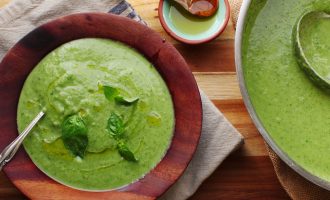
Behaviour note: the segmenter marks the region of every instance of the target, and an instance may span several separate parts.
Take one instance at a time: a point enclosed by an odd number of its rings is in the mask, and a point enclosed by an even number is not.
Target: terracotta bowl
[[[1,136],[0,149],[2,149],[18,136],[16,120],[17,105],[20,93],[25,80],[31,71],[41,59],[51,51],[60,45],[75,39],[92,37],[97,38],[107,38],[122,42],[136,49],[154,64],[166,83],[172,97],[175,113],[175,126],[174,135],[170,147],[162,161],[142,179],[120,189],[107,192],[89,192],[72,189],[52,180],[35,166],[22,147],[13,160],[4,167],[4,171],[15,186],[31,199],[61,199],[70,197],[70,199],[126,199],[155,199],[165,192],[182,174],[192,158],[197,146],[200,137],[202,118],[202,109],[199,91],[193,76],[183,58],[173,46],[160,37],[157,33],[145,26],[126,18],[109,14],[93,13],[83,13],[66,16],[50,22],[39,27],[28,34],[10,49],[0,64],[0,130]]]

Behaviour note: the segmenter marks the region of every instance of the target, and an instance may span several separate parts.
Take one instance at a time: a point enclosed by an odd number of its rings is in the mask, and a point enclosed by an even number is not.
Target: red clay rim
[[[228,0],[224,0],[226,7],[226,14],[224,22],[219,30],[219,31],[216,32],[211,36],[204,39],[198,40],[189,40],[181,37],[174,33],[167,25],[163,16],[163,8],[164,0],[160,0],[159,2],[158,11],[159,19],[162,26],[168,34],[178,41],[188,44],[195,45],[204,43],[209,42],[213,40],[219,36],[225,29],[226,28],[229,21],[230,15],[230,6]]]

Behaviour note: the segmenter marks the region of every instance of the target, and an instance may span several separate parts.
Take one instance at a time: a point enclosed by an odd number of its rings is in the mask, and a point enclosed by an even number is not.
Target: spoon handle
[[[31,130],[44,115],[45,113],[41,111],[31,122],[17,138],[12,142],[1,152],[0,157],[0,171],[2,170],[3,166],[11,160],[18,150],[23,141],[28,134]]]

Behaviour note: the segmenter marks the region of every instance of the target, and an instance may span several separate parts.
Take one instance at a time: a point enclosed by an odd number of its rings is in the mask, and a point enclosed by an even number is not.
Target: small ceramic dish
[[[199,44],[211,41],[221,34],[225,29],[228,23],[230,15],[230,8],[228,0],[219,0],[219,7],[214,16],[211,16],[212,20],[211,22],[208,22],[207,27],[203,30],[196,31],[196,22],[202,22],[210,19],[204,18],[194,17],[190,28],[186,27],[185,29],[191,31],[184,31],[181,26],[180,28],[173,19],[171,12],[178,12],[176,7],[179,7],[171,0],[160,0],[159,5],[158,11],[159,17],[161,24],[167,33],[177,40],[189,44]],[[182,21],[181,24],[185,25],[184,21]],[[174,11],[171,9],[175,9]]]

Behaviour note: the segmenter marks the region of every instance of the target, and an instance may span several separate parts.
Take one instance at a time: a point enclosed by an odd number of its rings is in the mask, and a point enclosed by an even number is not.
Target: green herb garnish
[[[119,90],[111,86],[105,85],[106,86],[102,86],[105,97],[110,101],[112,101],[114,99],[116,103],[127,106],[129,106],[137,102],[138,102],[139,98],[135,97],[133,98],[129,98],[121,96]]]
[[[129,106],[137,102],[138,102],[139,98],[135,97],[136,98],[127,98],[119,95],[115,97],[115,99],[116,103],[124,105]]]
[[[125,124],[121,116],[116,114],[117,113],[112,112],[109,117],[106,129],[107,129],[110,134],[117,142],[117,149],[122,158],[123,158],[128,161],[132,161],[136,162],[137,160],[135,156],[132,151],[128,148],[123,139],[124,132],[125,130]],[[113,87],[109,86],[102,86],[105,97],[110,101],[114,100],[117,104],[128,106],[132,105],[138,102],[139,98],[128,98],[124,97],[120,94],[119,90]]]
[[[125,160],[132,161],[136,162],[137,160],[135,156],[131,150],[127,147],[123,139],[123,134],[125,130],[125,124],[120,116],[113,112],[112,112],[108,120],[107,129],[111,135],[117,142],[117,149],[119,153]]]
[[[122,135],[125,129],[125,126],[123,121],[122,118],[118,115],[116,113],[112,112],[108,120],[107,129],[110,133],[113,138],[117,140],[122,138]]]
[[[117,144],[117,148],[120,155],[126,160],[136,162],[138,161],[136,157],[135,156],[132,151],[129,150],[129,149],[123,141],[119,141]]]
[[[76,115],[71,115],[64,120],[61,126],[62,132],[62,137],[64,145],[74,156],[78,156],[82,158],[84,157],[86,149],[88,144],[87,129],[85,123],[81,117],[82,116]]]
[[[103,89],[105,97],[110,101],[119,94],[119,92],[116,88],[109,86],[103,86]]]

